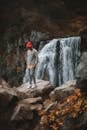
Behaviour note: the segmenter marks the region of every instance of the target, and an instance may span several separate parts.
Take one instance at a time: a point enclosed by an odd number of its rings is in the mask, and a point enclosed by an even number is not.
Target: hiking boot
[[[32,88],[32,84],[31,85],[30,83],[29,88]]]
[[[33,84],[32,88],[36,88],[38,86],[35,84]]]

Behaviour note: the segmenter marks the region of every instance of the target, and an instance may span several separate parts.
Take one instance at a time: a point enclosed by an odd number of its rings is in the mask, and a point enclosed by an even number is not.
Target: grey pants
[[[31,85],[33,80],[34,84],[36,84],[35,71],[35,67],[31,69],[27,69],[29,70],[29,82]]]

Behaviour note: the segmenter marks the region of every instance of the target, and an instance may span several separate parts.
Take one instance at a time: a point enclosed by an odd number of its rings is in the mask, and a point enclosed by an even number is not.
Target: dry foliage
[[[40,123],[41,126],[47,125],[47,128],[48,126],[50,130],[58,130],[62,125],[63,127],[64,121],[67,116],[72,119],[76,119],[80,116],[79,115],[83,113],[83,111],[86,111],[87,109],[87,101],[83,93],[81,93],[79,89],[76,89],[73,94],[69,96],[66,99],[65,97],[61,103],[61,101],[57,103],[56,107],[54,108],[56,109],[52,109],[46,112],[44,110],[40,111],[41,120]]]

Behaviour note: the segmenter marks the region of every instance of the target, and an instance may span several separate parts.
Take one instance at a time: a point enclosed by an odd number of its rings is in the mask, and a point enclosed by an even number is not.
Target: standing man
[[[27,51],[26,56],[26,62],[27,68],[29,72],[29,79],[30,87],[32,87],[32,80],[34,84],[34,87],[38,87],[36,85],[35,70],[38,60],[38,54],[36,49],[34,49],[31,41],[28,41],[26,44]]]

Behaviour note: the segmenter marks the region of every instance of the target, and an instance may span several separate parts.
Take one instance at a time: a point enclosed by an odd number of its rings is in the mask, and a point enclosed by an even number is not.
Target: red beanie
[[[26,48],[32,48],[32,41],[31,43],[30,41],[26,43]]]

